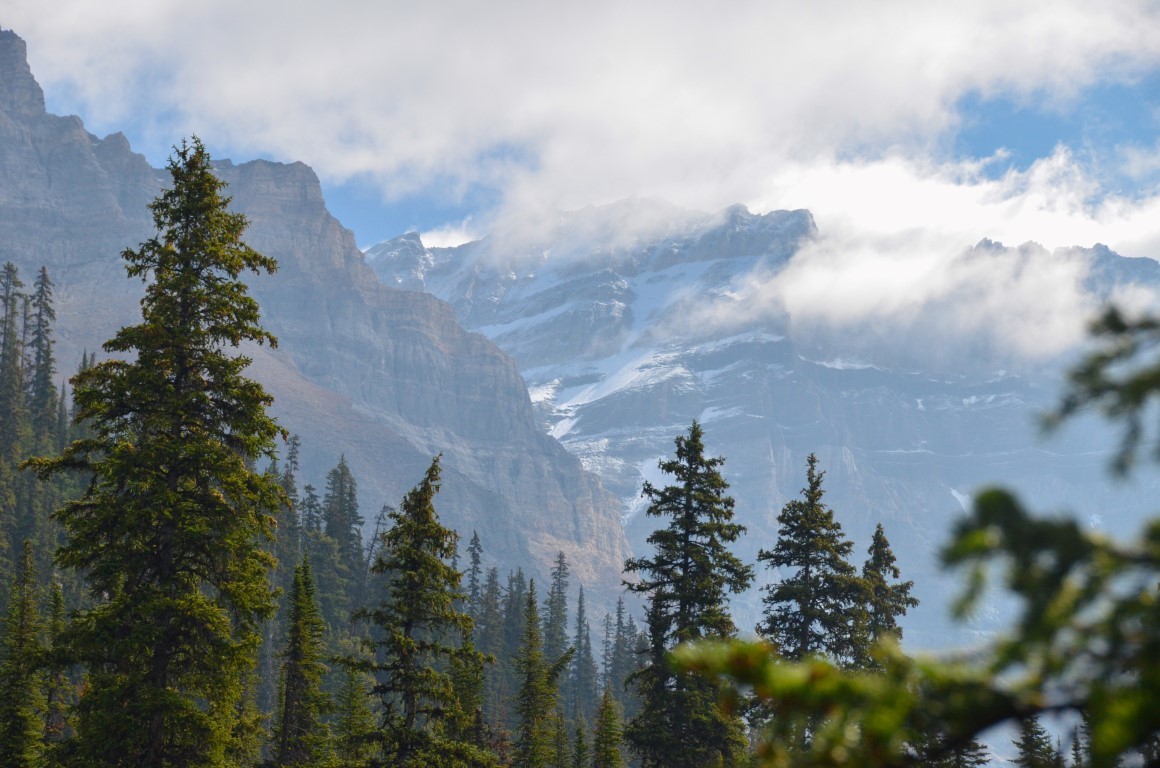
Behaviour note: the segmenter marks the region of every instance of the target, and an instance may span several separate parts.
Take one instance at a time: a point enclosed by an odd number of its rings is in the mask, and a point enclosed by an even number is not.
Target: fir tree
[[[568,635],[567,618],[567,597],[569,568],[564,554],[561,550],[557,556],[555,565],[552,570],[550,588],[545,602],[544,623],[543,627],[544,651],[548,658],[557,658],[562,655],[567,646]]]
[[[43,751],[44,707],[39,670],[44,650],[40,642],[41,624],[37,608],[36,582],[32,546],[25,541],[12,588],[0,648],[0,768],[33,768],[38,765]]]
[[[553,764],[554,713],[557,705],[557,678],[572,657],[572,648],[558,659],[545,658],[534,581],[527,588],[524,615],[524,635],[515,663],[519,684],[515,708],[518,721],[513,768],[547,768]]]
[[[582,719],[576,719],[574,723],[574,734],[572,750],[572,759],[571,768],[591,768],[591,761],[588,741],[586,733],[587,727]]]
[[[77,415],[90,435],[69,445],[59,458],[33,460],[41,475],[77,469],[90,478],[83,497],[66,504],[56,513],[69,538],[57,554],[60,564],[84,574],[96,605],[81,615],[67,633],[71,653],[88,667],[90,685],[78,705],[77,763],[86,765],[149,768],[226,765],[238,735],[234,730],[258,642],[257,623],[273,611],[267,573],[271,562],[257,542],[269,534],[269,517],[283,499],[279,488],[248,467],[262,455],[269,455],[280,430],[266,412],[272,398],[241,374],[251,361],[235,351],[244,342],[275,343],[258,324],[259,308],[239,279],[241,271],[272,272],[276,263],[241,242],[246,219],[230,211],[203,144],[195,138],[177,148],[168,166],[173,185],[150,206],[159,235],[123,255],[129,276],[147,282],[140,324],[121,329],[104,349],[128,356],[92,365],[73,379]]]
[[[1035,716],[1020,720],[1018,733],[1014,742],[1017,752],[1014,762],[1020,768],[1058,768],[1061,758],[1045,728]]]
[[[902,631],[897,622],[897,618],[906,614],[907,610],[918,605],[918,601],[910,593],[913,586],[913,581],[898,582],[900,571],[881,524],[877,524],[868,552],[869,556],[861,571],[862,587],[866,599],[864,637],[855,647],[856,665],[866,667],[872,665],[869,652],[876,643],[888,636],[901,641]]]
[[[440,524],[433,502],[440,485],[440,465],[438,456],[431,464],[422,482],[406,495],[399,511],[391,513],[392,527],[382,534],[382,545],[371,571],[386,578],[386,597],[378,607],[366,613],[377,629],[380,655],[375,667],[379,682],[374,688],[384,707],[380,740],[385,765],[400,766],[454,765],[469,766],[491,764],[492,758],[473,744],[451,738],[455,724],[462,716],[449,669],[456,657],[479,655],[471,645],[463,643],[472,631],[472,618],[454,607],[460,595],[461,574],[449,564],[457,548],[457,534]]]
[[[802,492],[803,498],[789,501],[778,516],[779,536],[773,550],[759,550],[758,560],[766,563],[767,567],[792,569],[791,575],[765,587],[765,613],[756,631],[773,642],[783,658],[798,661],[813,655],[826,655],[839,662],[848,662],[856,656],[859,623],[853,613],[862,589],[854,567],[847,561],[852,549],[833,513],[822,501],[824,472],[817,471],[817,457],[811,453],[807,459],[807,485]]]
[[[287,646],[283,654],[279,702],[272,749],[275,764],[279,766],[317,766],[323,764],[327,746],[327,734],[322,719],[329,705],[321,686],[326,669],[323,663],[325,626],[316,604],[313,579],[308,561],[304,560],[295,569],[289,600],[289,622]]]
[[[501,660],[505,651],[504,638],[503,605],[498,569],[494,567],[488,569],[482,592],[477,633],[479,649],[493,659]],[[505,682],[506,678],[506,664],[498,662],[487,665],[484,671],[484,689],[483,718],[488,724],[497,725],[506,723],[507,701]]]
[[[752,570],[726,549],[745,529],[732,521],[734,500],[726,494],[728,485],[718,470],[724,459],[705,457],[700,424],[692,423],[687,436],[676,437],[676,458],[660,461],[661,472],[674,477],[674,484],[659,489],[646,481],[643,493],[649,500],[647,516],[670,519],[668,525],[653,532],[647,540],[656,549],[653,557],[627,560],[625,571],[640,574],[640,581],[626,582],[628,589],[648,595],[649,666],[632,676],[643,703],[626,730],[627,739],[645,768],[699,768],[736,763],[747,750],[740,722],[720,709],[717,682],[669,667],[667,652],[677,644],[705,638],[729,638],[737,632],[727,606],[727,594],[741,592],[752,582]]]
[[[357,494],[357,483],[346,461],[345,456],[341,456],[339,462],[327,475],[326,491],[322,503],[323,531],[337,543],[342,565],[352,574],[347,578],[352,578],[362,560],[362,544],[360,532],[365,519],[360,515]]]
[[[477,533],[473,530],[471,539],[468,548],[470,566],[467,572],[467,596],[469,611],[475,621],[479,621],[482,595],[482,546]]]
[[[342,768],[370,768],[379,755],[377,744],[378,731],[371,705],[371,695],[374,682],[366,670],[372,666],[372,660],[366,656],[360,644],[348,639],[341,650],[346,654],[340,660],[339,682],[333,705],[334,714],[331,723],[331,740],[334,762]]]
[[[595,715],[598,695],[597,684],[597,668],[592,651],[591,638],[591,629],[588,619],[584,591],[581,586],[578,597],[575,630],[573,641],[574,654],[568,682],[569,700],[569,708],[573,717],[580,717],[590,722]]]
[[[592,768],[625,768],[625,762],[621,752],[622,732],[621,717],[618,705],[610,690],[605,689],[596,718]]]

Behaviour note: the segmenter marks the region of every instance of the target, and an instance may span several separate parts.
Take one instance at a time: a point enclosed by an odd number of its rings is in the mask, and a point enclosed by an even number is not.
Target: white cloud
[[[1057,349],[1079,334],[1088,300],[1077,291],[1078,267],[1025,248],[1019,259],[961,260],[963,249],[987,236],[1013,245],[1033,240],[1052,248],[1103,242],[1128,255],[1160,255],[1160,192],[1129,198],[1105,194],[1097,178],[1065,146],[1026,169],[991,179],[984,162],[945,162],[938,153],[958,124],[957,101],[971,92],[1067,110],[1085,86],[1135,77],[1160,66],[1160,5],[1144,0],[931,3],[926,0],[788,3],[741,0],[722,5],[676,0],[593,0],[565,5],[524,0],[324,3],[317,0],[206,0],[192,5],[168,0],[57,0],[48,14],[39,0],[8,0],[3,21],[28,40],[33,71],[59,103],[70,105],[98,132],[138,124],[134,142],[156,162],[179,136],[197,131],[216,154],[306,161],[326,180],[377,179],[388,198],[419,190],[455,198],[477,183],[500,189],[505,210],[424,234],[427,241],[449,244],[482,230],[484,221],[552,223],[552,212],[634,196],[662,198],[685,208],[713,211],[739,201],[756,210],[805,207],[813,212],[824,237],[777,281],[758,275],[745,287],[756,306],[784,302],[804,328],[813,319],[872,328],[876,318],[930,334],[992,318],[998,342],[1030,352]],[[1156,171],[1155,147],[1119,151],[1123,171],[1144,179]]]
[[[485,3],[319,2],[123,0],[59,0],[50,15],[37,0],[10,0],[4,21],[28,39],[35,73],[98,126],[114,129],[127,121],[144,121],[153,155],[190,130],[234,155],[261,153],[309,162],[327,180],[370,172],[395,195],[434,182],[452,191],[477,182],[501,186],[513,205],[545,204],[570,208],[632,195],[655,195],[702,210],[756,200],[785,162],[819,159],[855,147],[923,146],[955,123],[954,102],[968,90],[1062,101],[1096,79],[1128,76],[1160,60],[1159,7],[1146,1],[1013,3],[1000,0],[949,5],[915,1],[869,3],[825,2],[791,4],[738,0],[725,6],[688,2]]]

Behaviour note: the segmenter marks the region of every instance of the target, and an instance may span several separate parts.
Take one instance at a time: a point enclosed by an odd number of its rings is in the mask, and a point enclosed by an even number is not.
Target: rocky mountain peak
[[[33,76],[27,58],[26,42],[11,30],[0,30],[0,112],[10,116],[37,116],[45,113],[45,104],[43,91]]]

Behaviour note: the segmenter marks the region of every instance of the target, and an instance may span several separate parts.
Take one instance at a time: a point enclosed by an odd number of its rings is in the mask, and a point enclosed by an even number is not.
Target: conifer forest
[[[1000,725],[1021,768],[1075,768],[1160,764],[1160,521],[1131,543],[1099,538],[1069,519],[1033,516],[1010,490],[979,494],[941,554],[968,575],[957,609],[968,612],[997,576],[1020,608],[1010,634],[963,657],[908,656],[899,620],[919,605],[879,523],[867,551],[858,551],[826,503],[826,469],[813,454],[800,469],[801,494],[780,508],[776,544],[746,563],[731,548],[743,534],[719,457],[707,452],[702,424],[691,422],[643,490],[650,546],[623,563],[623,596],[612,606],[595,608],[562,552],[544,568],[546,584],[515,568],[488,565],[488,543],[475,532],[451,530],[440,521],[441,458],[438,454],[404,497],[378,511],[360,507],[358,481],[343,455],[322,479],[300,475],[301,442],[269,416],[272,397],[248,374],[247,345],[274,345],[244,279],[277,272],[276,262],[245,244],[246,217],[236,213],[201,141],[192,138],[174,149],[167,188],[150,206],[157,234],[122,252],[127,278],[144,284],[141,315],[65,376],[54,358],[54,284],[47,268],[28,276],[5,264],[0,288],[0,768],[66,767],[183,768],[301,767],[736,768],[743,766],[982,766],[995,759],[986,742]],[[1156,351],[1160,322],[1110,309],[1093,329],[1096,351],[1073,370],[1056,420],[1093,408],[1124,424],[1124,468],[1148,438],[1148,405],[1160,388]],[[738,626],[730,602],[764,574],[757,625]]]

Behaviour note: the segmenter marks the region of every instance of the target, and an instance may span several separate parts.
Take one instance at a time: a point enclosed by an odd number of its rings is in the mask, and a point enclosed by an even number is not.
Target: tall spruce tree
[[[622,753],[622,727],[620,709],[610,690],[606,688],[603,694],[596,718],[593,753],[592,768],[625,768],[625,762]]]
[[[289,598],[288,637],[281,670],[277,714],[271,751],[276,766],[320,766],[325,764],[328,735],[322,718],[330,707],[321,687],[326,668],[323,662],[325,626],[316,603],[314,583],[308,560],[304,559],[295,569]]]
[[[37,607],[37,594],[33,552],[30,542],[25,542],[12,586],[7,615],[0,633],[0,768],[38,768],[43,753],[44,703],[41,688],[40,667],[44,650],[41,644],[41,624]]]
[[[560,551],[557,555],[556,561],[551,573],[551,581],[544,607],[543,633],[545,654],[550,658],[556,658],[563,654],[568,642],[567,609],[567,594],[569,583],[569,567],[564,553]]]
[[[732,521],[734,501],[726,492],[728,485],[718,470],[725,459],[705,456],[701,426],[693,421],[687,436],[676,437],[676,458],[660,461],[660,470],[675,481],[660,489],[646,481],[642,494],[650,500],[646,515],[668,519],[668,525],[653,532],[647,540],[655,549],[653,556],[627,560],[624,570],[640,575],[639,580],[625,582],[630,590],[646,594],[648,602],[649,665],[632,677],[641,698],[641,708],[626,728],[626,737],[645,768],[700,768],[738,763],[747,750],[741,723],[719,707],[719,684],[688,672],[676,671],[667,662],[668,651],[677,644],[707,638],[729,638],[737,633],[726,602],[728,594],[746,590],[753,578],[752,569],[729,551],[727,545],[738,539],[745,527]]]
[[[534,579],[527,588],[524,609],[524,635],[514,664],[518,677],[518,689],[515,707],[517,718],[517,730],[513,768],[548,768],[553,765],[555,736],[555,714],[558,702],[557,679],[572,657],[573,650],[569,649],[560,658],[552,659],[545,656]]]
[[[58,553],[59,564],[85,574],[95,606],[81,614],[67,632],[71,653],[88,668],[88,688],[78,704],[77,765],[152,768],[227,766],[236,750],[238,712],[258,642],[257,623],[273,611],[267,575],[272,559],[258,546],[283,496],[277,485],[250,468],[261,455],[269,455],[280,430],[265,411],[272,401],[260,385],[242,376],[250,360],[236,352],[242,343],[274,344],[274,338],[259,326],[259,307],[239,278],[242,271],[273,272],[276,263],[241,242],[247,219],[230,211],[204,145],[196,137],[176,148],[168,167],[172,185],[149,206],[159,234],[123,256],[129,276],[146,281],[141,323],[121,329],[103,348],[127,357],[94,364],[72,379],[77,413],[89,435],[67,446],[60,457],[31,462],[41,475],[77,469],[89,478],[84,494],[56,511],[68,539]]]
[[[380,742],[385,766],[483,766],[493,764],[494,758],[469,741],[455,739],[455,725],[462,717],[451,671],[457,657],[479,656],[467,640],[472,632],[472,618],[455,607],[462,596],[460,590],[461,574],[450,563],[456,552],[458,535],[440,523],[433,504],[440,485],[440,462],[436,456],[421,482],[406,495],[399,510],[391,512],[392,527],[382,534],[380,551],[371,571],[385,578],[385,599],[376,608],[362,613],[371,619],[376,628],[379,657],[375,665],[378,681],[374,690],[381,700],[383,712]]]
[[[816,456],[811,453],[807,459],[807,485],[802,491],[802,498],[789,501],[778,516],[779,530],[777,542],[772,550],[759,550],[758,559],[772,569],[791,569],[790,575],[764,587],[764,615],[756,631],[774,643],[783,658],[798,661],[814,655],[825,655],[840,663],[851,663],[857,655],[861,622],[854,612],[864,594],[855,568],[848,562],[853,546],[846,538],[832,511],[822,501],[824,472],[818,470]]]
[[[865,599],[863,636],[855,647],[855,666],[872,667],[870,652],[876,643],[886,637],[893,637],[897,642],[902,640],[902,631],[897,622],[898,617],[905,615],[908,609],[918,605],[918,600],[910,595],[913,581],[898,582],[901,573],[896,564],[896,560],[881,524],[877,524],[868,552],[869,556],[862,568],[861,585]]]
[[[591,628],[588,620],[584,589],[581,585],[578,597],[574,637],[573,642],[574,653],[566,688],[568,695],[566,702],[571,715],[591,722],[595,716],[598,703],[598,672],[593,653],[591,641]]]
[[[1037,717],[1029,717],[1020,721],[1017,735],[1014,742],[1017,752],[1014,762],[1020,768],[1059,768],[1062,762],[1062,758],[1054,745],[1050,736]]]

